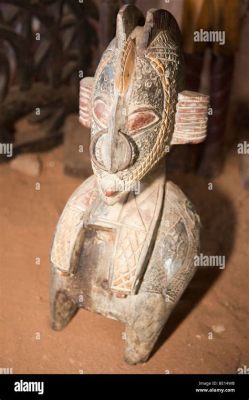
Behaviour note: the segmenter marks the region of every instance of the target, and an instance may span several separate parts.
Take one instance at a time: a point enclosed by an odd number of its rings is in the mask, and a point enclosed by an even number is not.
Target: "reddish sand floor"
[[[184,191],[194,203],[201,217],[203,226],[202,235],[202,254],[226,255],[226,264],[224,270],[213,267],[200,268],[166,326],[153,355],[146,364],[135,366],[126,365],[122,358],[123,346],[122,334],[124,327],[122,323],[82,310],[62,332],[52,332],[49,323],[49,255],[52,237],[56,223],[69,196],[80,183],[79,179],[68,177],[63,174],[63,155],[61,147],[40,156],[43,166],[39,179],[26,176],[11,170],[9,165],[0,165],[0,204],[1,234],[0,257],[1,261],[0,296],[0,368],[13,368],[14,373],[114,373],[236,373],[238,368],[244,365],[249,366],[248,331],[248,312],[249,206],[249,193],[241,187],[237,160],[234,154],[228,158],[224,172],[214,183],[213,190],[208,190],[208,182],[202,178],[189,175],[173,174],[172,178]],[[35,182],[40,182],[41,186],[40,191],[35,190]],[[37,266],[37,257],[42,261]]]

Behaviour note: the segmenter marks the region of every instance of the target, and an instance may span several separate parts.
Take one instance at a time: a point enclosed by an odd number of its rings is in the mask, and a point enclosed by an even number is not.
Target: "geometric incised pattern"
[[[141,231],[137,231],[128,227],[122,227],[120,233],[118,243],[118,247],[115,255],[114,262],[115,267],[113,272],[112,283],[112,289],[126,292],[130,292],[133,286],[135,277],[136,270],[141,252],[146,236],[146,232]]]
[[[161,220],[152,254],[147,267],[140,289],[141,292],[146,292],[162,294],[165,297],[166,301],[175,302],[186,286],[196,269],[193,262],[194,256],[198,253],[199,233],[199,219],[192,206],[183,193],[178,187],[171,182],[167,182],[166,186],[164,207],[162,213]]]
[[[149,243],[151,243],[163,203],[165,179],[165,174],[157,176],[149,185],[144,184],[143,189],[137,196],[130,192],[128,200],[122,209],[116,222],[117,232],[114,254],[110,274],[110,286],[113,291],[123,292],[127,294],[132,292],[136,289],[136,285],[142,275],[146,260],[146,255],[149,250]]]

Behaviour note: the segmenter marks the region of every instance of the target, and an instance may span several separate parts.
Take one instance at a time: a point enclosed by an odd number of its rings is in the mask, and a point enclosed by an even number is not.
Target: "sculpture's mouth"
[[[104,176],[98,177],[98,186],[99,192],[102,198],[106,204],[111,205],[112,205],[119,201],[124,195],[129,193],[129,192],[122,181],[118,178],[116,174],[110,174],[106,172]]]
[[[105,192],[101,190],[100,189],[100,194],[102,199],[106,204],[111,206],[115,204],[119,201],[126,195],[128,195],[128,192],[123,192],[119,191],[119,192],[108,191],[106,190]]]
[[[115,196],[118,192],[109,190],[106,190],[104,193],[105,196],[107,197],[111,197]]]

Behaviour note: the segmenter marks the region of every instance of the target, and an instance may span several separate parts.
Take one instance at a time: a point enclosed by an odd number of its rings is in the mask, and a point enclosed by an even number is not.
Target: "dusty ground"
[[[249,193],[241,188],[236,156],[231,155],[227,161],[225,170],[221,177],[214,182],[213,190],[208,190],[208,182],[198,177],[175,175],[174,179],[195,204],[203,222],[202,243],[202,254],[226,255],[226,265],[224,270],[220,270],[216,267],[201,268],[183,297],[165,329],[154,354],[147,364],[136,366],[127,366],[122,359],[123,342],[122,335],[124,328],[121,323],[81,310],[63,332],[54,332],[49,327],[49,254],[53,232],[59,216],[68,197],[79,184],[80,180],[64,176],[62,172],[62,147],[41,155],[43,169],[39,179],[26,176],[11,170],[8,165],[0,165],[1,246],[0,251],[1,264],[0,325],[0,368],[13,368],[13,373],[98,373],[236,373],[238,367],[249,364],[248,333],[248,269]],[[40,191],[35,190],[36,181],[41,183]],[[37,266],[37,257],[42,261]]]

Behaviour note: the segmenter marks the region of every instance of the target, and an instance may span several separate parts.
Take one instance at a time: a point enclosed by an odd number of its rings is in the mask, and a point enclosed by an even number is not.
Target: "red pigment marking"
[[[117,193],[114,191],[113,191],[108,190],[104,192],[105,194],[105,196],[110,197],[114,195],[115,194]]]
[[[108,108],[102,101],[98,101],[97,103],[96,101],[94,108],[94,112],[98,120],[103,123],[107,123],[108,119],[108,116],[109,112]]]
[[[155,119],[155,115],[153,113],[149,112],[139,112],[130,116],[128,123],[128,129],[131,131],[137,130],[143,127],[148,125]]]

